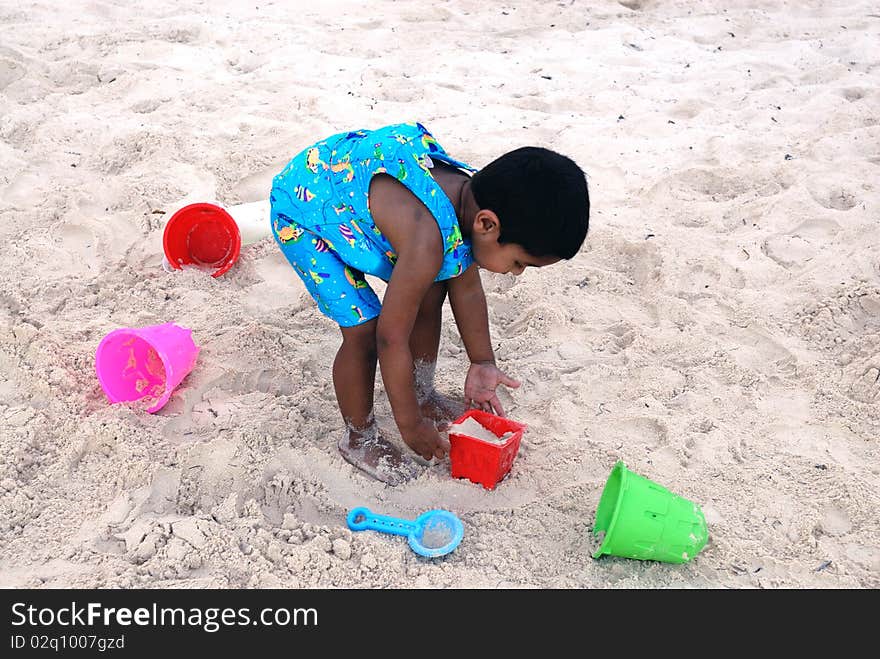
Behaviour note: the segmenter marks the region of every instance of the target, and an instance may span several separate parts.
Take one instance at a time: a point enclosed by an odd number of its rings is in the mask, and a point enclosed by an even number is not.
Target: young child
[[[487,307],[478,269],[521,275],[527,267],[543,267],[575,256],[587,236],[589,216],[588,188],[584,173],[570,158],[540,147],[523,147],[503,155],[479,171],[449,156],[427,129],[417,122],[334,134],[301,151],[274,179],[270,199],[273,236],[323,313],[339,324],[343,339],[332,368],[336,398],[346,427],[337,447],[346,460],[376,478],[394,486],[415,474],[415,462],[379,434],[373,415],[373,395],[377,360],[396,425],[406,445],[425,460],[445,457],[449,441],[439,433],[437,422],[450,421],[466,408],[434,392],[433,379],[441,331],[442,306],[447,296],[470,363],[463,394],[467,404],[504,416],[496,391],[499,385],[516,388],[520,384],[496,367],[490,339]],[[367,273],[388,282],[382,303],[364,278]]]

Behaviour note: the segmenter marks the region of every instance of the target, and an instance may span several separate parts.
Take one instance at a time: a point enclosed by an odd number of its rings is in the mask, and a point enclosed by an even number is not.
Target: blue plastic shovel
[[[347,525],[352,531],[373,530],[408,537],[408,542],[413,551],[422,556],[435,557],[447,554],[454,550],[462,540],[464,531],[462,523],[458,517],[449,511],[438,509],[428,511],[422,514],[414,521],[376,514],[364,507],[358,507],[351,510],[347,517]]]

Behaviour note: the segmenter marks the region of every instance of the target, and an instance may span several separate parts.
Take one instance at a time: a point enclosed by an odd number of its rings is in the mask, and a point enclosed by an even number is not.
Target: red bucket
[[[194,203],[181,208],[173,214],[165,227],[163,237],[163,248],[167,260],[173,268],[180,269],[185,265],[194,265],[213,270],[212,277],[218,277],[228,271],[238,259],[241,246],[241,236],[238,226],[230,214],[219,206],[209,203]]]
[[[453,427],[471,417],[494,435],[500,438],[507,433],[512,433],[502,442],[490,442],[451,430],[449,431],[451,474],[455,478],[467,478],[472,482],[481,484],[485,489],[494,489],[497,484],[510,470],[519,448],[526,425],[481,410],[471,409],[466,412],[454,422]]]

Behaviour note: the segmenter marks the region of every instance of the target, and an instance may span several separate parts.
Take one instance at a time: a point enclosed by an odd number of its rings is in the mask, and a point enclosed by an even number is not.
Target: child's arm
[[[448,289],[450,305],[469,359],[471,363],[496,363],[491,344],[489,331],[487,305],[477,265],[474,263],[459,276],[448,280]]]
[[[509,377],[496,367],[489,331],[487,306],[477,266],[473,263],[466,271],[457,277],[449,280],[448,287],[450,305],[471,365],[465,381],[465,398],[483,410],[504,416],[504,412],[496,393],[496,388],[500,384],[515,388],[520,386],[519,382]]]
[[[448,450],[448,442],[437,431],[433,422],[422,417],[414,386],[413,359],[409,345],[410,337],[423,298],[436,277],[442,263],[443,245],[436,221],[424,205],[405,187],[389,176],[379,175],[373,178],[370,187],[370,211],[377,226],[392,244],[398,256],[385,292],[376,332],[378,358],[382,377],[396,423],[406,444],[425,459],[443,458]]]

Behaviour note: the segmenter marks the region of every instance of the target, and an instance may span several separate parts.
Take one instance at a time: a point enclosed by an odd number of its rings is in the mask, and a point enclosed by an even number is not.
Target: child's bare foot
[[[376,427],[372,426],[366,429],[347,429],[338,443],[339,450],[345,460],[374,478],[392,486],[404,483],[417,475],[419,469],[412,459],[405,455],[396,447],[382,437]]]
[[[434,390],[424,398],[420,405],[421,412],[424,417],[435,421],[441,430],[447,425],[462,415],[468,409],[463,401],[457,401]]]

